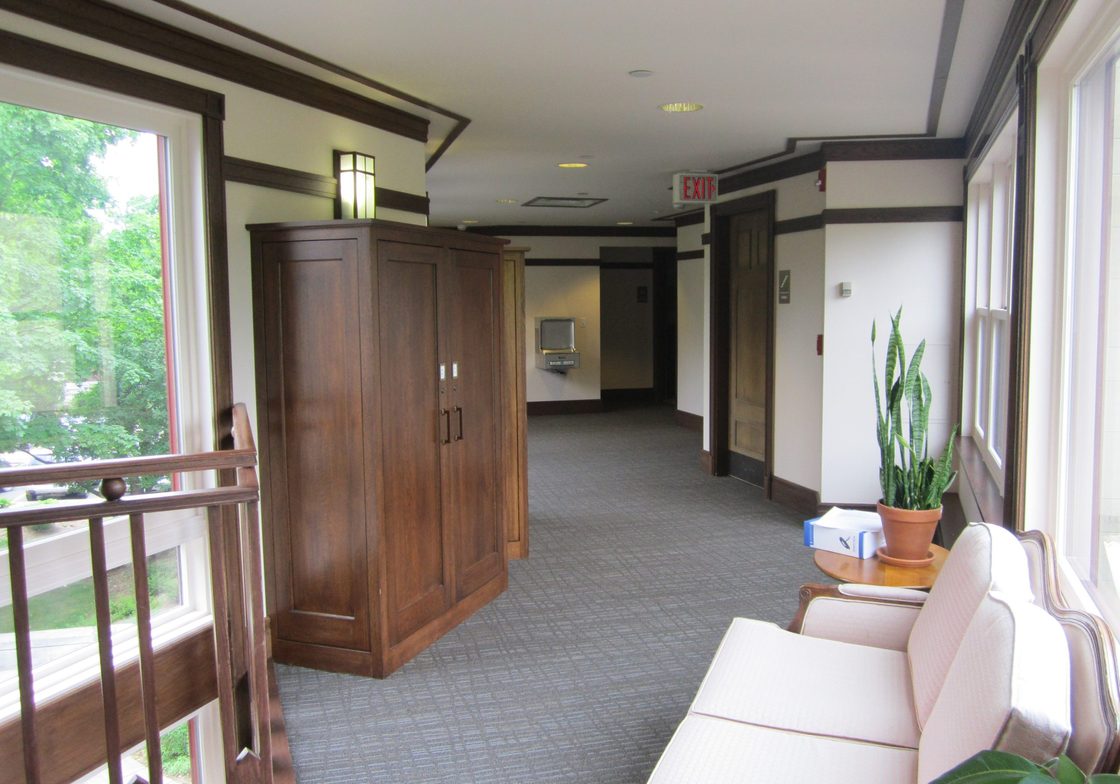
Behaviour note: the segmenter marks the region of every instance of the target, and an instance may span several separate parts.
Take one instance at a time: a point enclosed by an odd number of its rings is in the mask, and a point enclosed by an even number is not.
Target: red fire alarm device
[[[826,190],[826,167],[820,167],[818,174],[818,179],[816,183],[819,191],[824,193]]]

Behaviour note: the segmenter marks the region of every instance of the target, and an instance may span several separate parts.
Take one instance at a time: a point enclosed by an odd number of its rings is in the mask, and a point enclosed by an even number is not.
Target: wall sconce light
[[[335,210],[336,218],[349,219],[375,218],[375,160],[373,156],[353,151],[345,152],[335,150],[334,155],[334,165],[335,175],[338,182],[338,195],[336,199]]]

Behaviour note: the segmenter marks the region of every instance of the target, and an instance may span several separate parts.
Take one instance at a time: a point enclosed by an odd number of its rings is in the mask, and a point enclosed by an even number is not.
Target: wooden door
[[[504,484],[501,435],[501,303],[502,295],[500,258],[497,254],[451,248],[449,261],[448,336],[451,373],[451,507],[448,522],[455,532],[456,597],[460,600],[503,573],[505,566],[506,539],[502,514]]]
[[[446,297],[441,269],[445,250],[439,247],[381,241],[377,243],[379,300],[381,416],[380,458],[382,469],[382,495],[381,504],[389,645],[395,645],[440,615],[451,605],[450,538],[443,521],[447,503],[442,452],[447,448],[450,405],[440,381],[440,365],[449,366],[444,345],[441,300]]]
[[[765,210],[757,210],[730,217],[730,284],[731,292],[728,385],[728,424],[729,474],[762,487],[767,472],[766,455],[768,370],[770,286],[771,273],[769,216]]]
[[[270,521],[274,552],[272,559],[275,631],[278,640],[370,651],[370,625],[366,531],[372,519],[371,498],[366,491],[365,430],[363,418],[363,322],[369,319],[369,304],[362,301],[362,291],[369,292],[369,274],[357,239],[262,243],[255,272],[258,329],[263,332],[263,371],[258,368],[264,386],[262,420],[267,431]]]
[[[506,489],[504,494],[503,513],[505,520],[507,558],[528,558],[527,447],[525,342],[524,287],[524,248],[506,248],[503,254],[502,287],[502,328],[503,332],[502,355],[503,432],[502,451],[505,463]]]

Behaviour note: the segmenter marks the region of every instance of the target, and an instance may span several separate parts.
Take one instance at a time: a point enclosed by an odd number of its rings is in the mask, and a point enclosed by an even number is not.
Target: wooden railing
[[[235,406],[232,419],[233,448],[217,452],[107,460],[0,471],[0,487],[99,481],[103,500],[0,510],[0,526],[7,534],[20,709],[19,723],[9,729],[21,738],[22,758],[6,758],[0,781],[23,780],[31,784],[69,780],[105,763],[111,784],[123,782],[121,753],[138,741],[127,736],[142,726],[151,784],[164,781],[160,742],[161,719],[174,710],[197,708],[190,700],[210,699],[216,689],[222,728],[224,765],[227,782],[272,782],[267,656],[263,605],[255,446],[244,405]],[[99,684],[104,753],[92,766],[89,759],[68,762],[69,769],[61,771],[44,735],[58,731],[57,713],[81,713],[70,706],[60,712],[36,697],[32,660],[24,529],[33,524],[86,521],[89,535],[100,672]],[[201,667],[185,653],[178,660],[153,644],[144,516],[161,512],[205,509],[208,530],[212,608],[212,659]],[[105,520],[128,517],[136,609],[139,689],[134,688],[136,666],[114,665],[108,571],[106,563]],[[217,470],[225,486],[125,496],[125,477],[170,475]],[[190,694],[168,709],[165,693]],[[197,679],[197,683],[157,683],[157,673],[162,680]],[[82,727],[87,748],[95,725]],[[97,693],[88,688],[71,690],[71,696]],[[197,636],[176,643],[184,651]],[[0,727],[0,753],[5,747]],[[129,712],[140,712],[143,722]]]

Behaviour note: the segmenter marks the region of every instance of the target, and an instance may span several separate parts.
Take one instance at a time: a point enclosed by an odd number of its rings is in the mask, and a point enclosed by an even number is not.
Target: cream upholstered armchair
[[[1078,744],[1071,744],[1071,649],[1066,630],[1043,600],[1036,603],[1027,549],[1014,535],[994,525],[974,524],[959,538],[930,594],[848,585],[805,589],[802,608],[789,631],[760,621],[736,619],[727,632],[685,719],[680,724],[649,780],[657,783],[698,782],[713,784],[748,781],[926,783],[983,748],[997,748],[1042,761]],[[1083,759],[1097,754],[1095,767],[1109,762],[1101,748],[1116,741],[1115,716],[1100,721]]]

